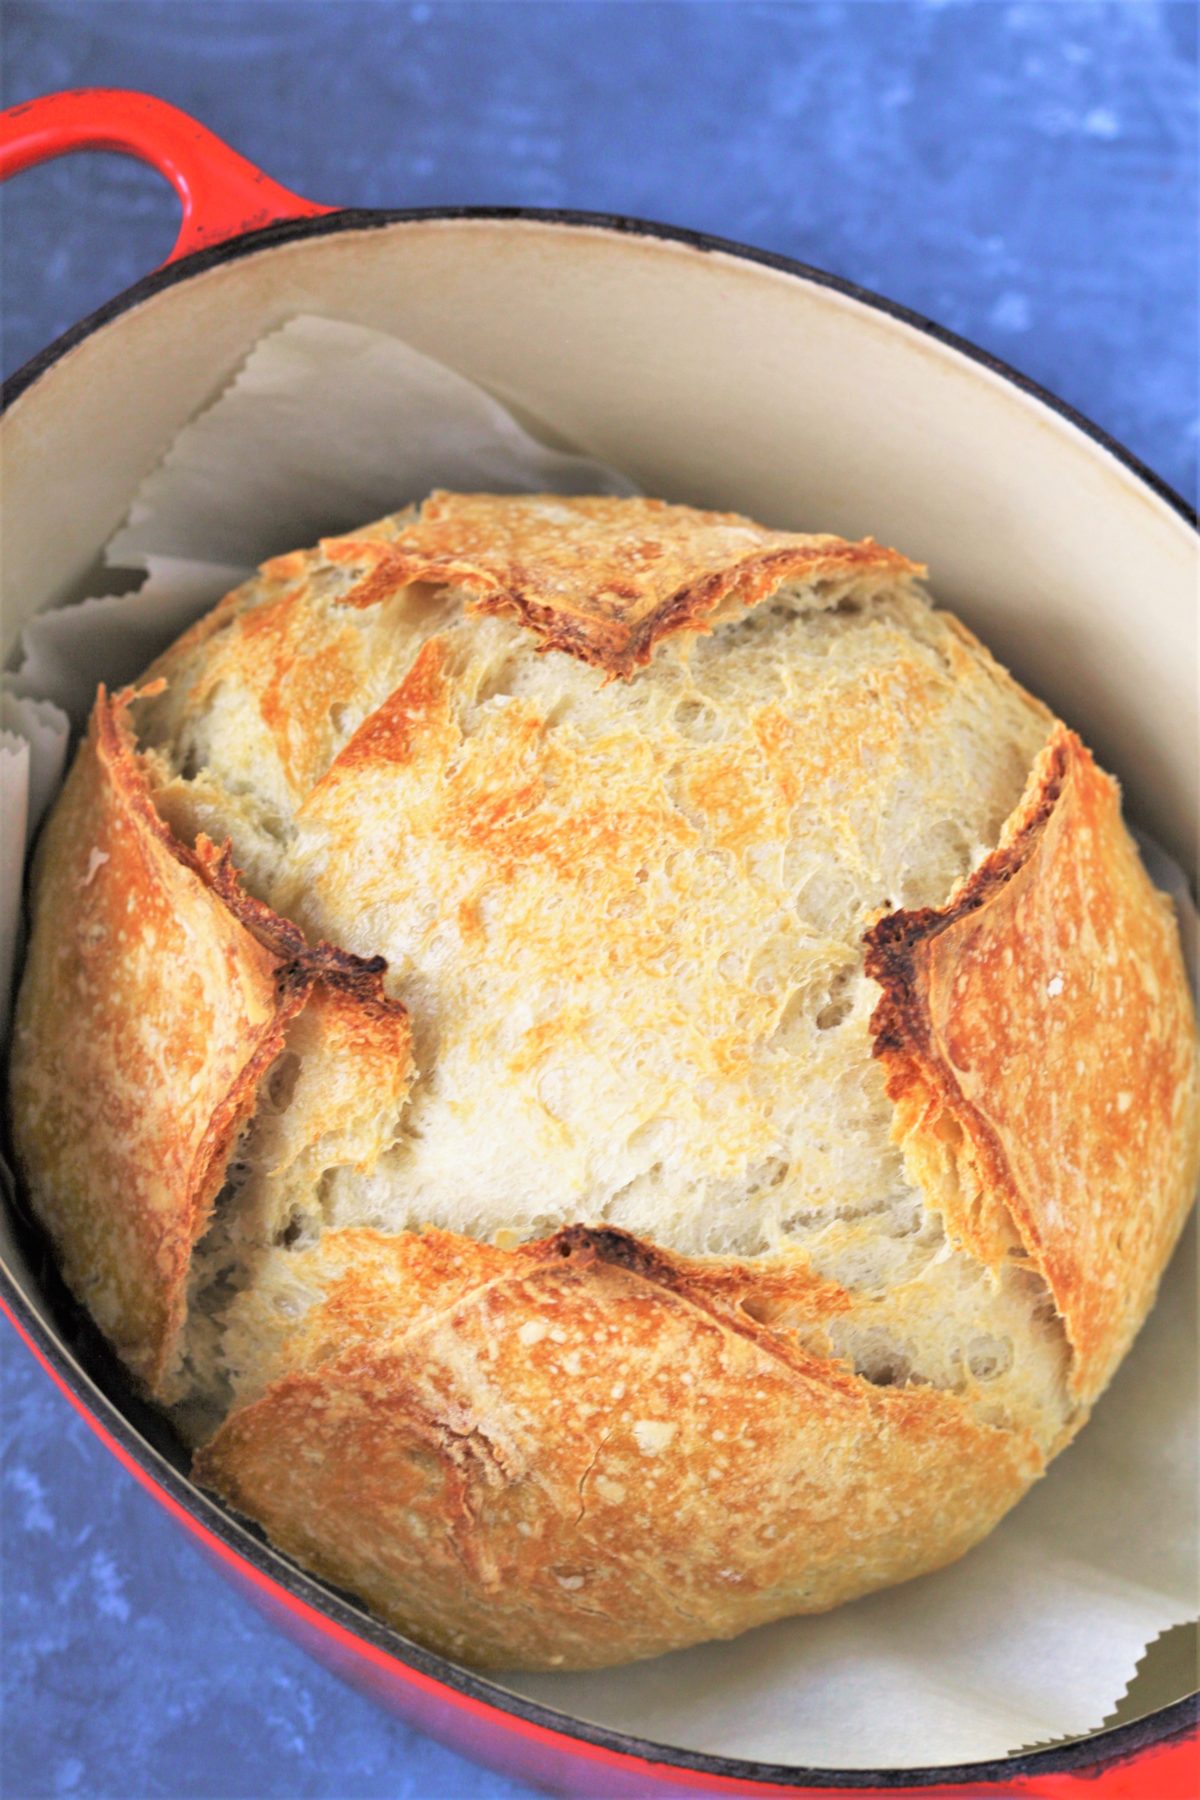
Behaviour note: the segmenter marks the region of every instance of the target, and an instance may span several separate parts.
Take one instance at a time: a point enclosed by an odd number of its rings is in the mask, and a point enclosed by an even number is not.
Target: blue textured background
[[[507,3],[389,5],[388,0],[93,0],[8,4],[2,6],[5,105],[54,88],[90,84],[142,86],[190,109],[285,184],[330,203],[397,205],[487,202],[602,209],[654,216],[788,252],[877,288],[985,345],[1092,415],[1176,487],[1193,496],[1197,461],[1197,5],[868,0],[836,5]],[[404,1730],[293,1651],[229,1592],[89,1436],[8,1332],[1,1334],[3,1528],[0,1786],[8,1800],[50,1796],[362,1797],[507,1796],[525,1792]],[[166,255],[174,236],[175,202],[156,177],[124,159],[91,156],[33,171],[5,190],[1,268],[5,371]]]

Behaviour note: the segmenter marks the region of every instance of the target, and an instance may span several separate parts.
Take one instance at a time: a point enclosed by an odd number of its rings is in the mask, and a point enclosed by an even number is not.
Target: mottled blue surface
[[[1193,4],[1000,4],[544,4],[390,5],[386,0],[10,3],[2,6],[5,104],[64,85],[144,86],[192,110],[284,183],[327,202],[391,205],[486,202],[611,209],[682,223],[796,255],[877,288],[975,339],[1081,407],[1183,492],[1194,494],[1197,462],[1197,7]],[[90,1437],[9,1333],[0,1334],[3,1393],[3,1718],[0,1783],[7,1800],[46,1795],[287,1796],[498,1797],[522,1792],[394,1724],[289,1647],[227,1590]],[[5,192],[2,275],[5,370],[167,254],[176,204],[154,175],[117,157],[74,158],[26,175]]]

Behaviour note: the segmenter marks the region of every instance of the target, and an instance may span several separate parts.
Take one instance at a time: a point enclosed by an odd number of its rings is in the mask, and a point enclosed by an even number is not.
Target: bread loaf
[[[1118,790],[1078,739],[921,591],[923,570],[893,551],[643,500],[434,495],[421,507],[267,564],[171,648],[131,692],[104,694],[41,845],[12,1063],[13,1128],[26,1183],[73,1286],[139,1379],[198,1440],[197,1475],[298,1559],[425,1644],[481,1666],[587,1667],[640,1657],[836,1603],[947,1563],[983,1537],[1079,1428],[1144,1318],[1194,1192],[1199,1158],[1195,1026],[1169,903],[1150,885],[1121,819]]]

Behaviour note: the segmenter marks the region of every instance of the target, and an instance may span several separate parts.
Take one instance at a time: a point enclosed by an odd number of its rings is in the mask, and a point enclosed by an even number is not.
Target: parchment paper
[[[1199,1391],[1194,1228],[1177,1254],[1143,1335],[1080,1437],[993,1535],[953,1568],[816,1618],[787,1621],[737,1639],[598,1674],[511,1676],[506,1685],[563,1712],[667,1744],[732,1756],[819,1767],[866,1768],[975,1761],[1098,1727],[1122,1695],[1148,1642],[1200,1611],[1195,1403]],[[265,558],[398,509],[433,488],[634,492],[616,471],[537,443],[491,396],[384,333],[304,316],[263,338],[227,392],[181,433],[162,466],[147,479],[104,558],[111,569],[133,571],[139,587],[45,614],[25,630],[0,717],[0,827],[6,851],[0,906],[0,1002],[5,1003],[18,922],[21,855],[59,781],[70,723],[80,728],[100,678],[113,686],[131,679],[192,620]],[[1146,846],[1155,877],[1187,914],[1184,937],[1194,951],[1196,924],[1185,877],[1155,846]]]

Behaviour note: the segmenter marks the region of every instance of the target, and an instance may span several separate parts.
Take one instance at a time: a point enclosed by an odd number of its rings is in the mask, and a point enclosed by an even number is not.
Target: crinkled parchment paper
[[[1142,1336],[1079,1439],[987,1541],[950,1569],[815,1618],[786,1621],[737,1639],[598,1674],[513,1676],[506,1685],[565,1713],[671,1745],[778,1763],[845,1768],[969,1762],[1097,1728],[1121,1697],[1148,1642],[1198,1612],[1195,1398],[1198,1386],[1193,1234],[1188,1234]],[[0,733],[6,885],[0,899],[0,949],[10,961],[18,929],[20,859],[10,849],[29,840],[61,776],[69,725],[81,726],[98,681],[129,681],[194,618],[265,558],[395,510],[436,486],[469,490],[634,491],[616,472],[540,445],[480,389],[384,334],[325,320],[300,317],[262,340],[228,390],[181,434],[162,466],[147,480],[105,557],[109,567],[141,573],[137,591],[87,601],[43,616],[27,629],[6,687]],[[1186,881],[1173,865],[1151,848],[1155,878],[1189,908]]]

